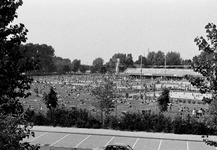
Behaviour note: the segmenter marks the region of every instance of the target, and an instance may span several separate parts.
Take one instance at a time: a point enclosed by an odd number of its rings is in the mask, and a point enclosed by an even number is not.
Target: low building
[[[173,69],[157,68],[127,68],[124,72],[123,74],[129,76],[134,76],[151,77],[155,78],[159,77],[174,78],[182,78],[186,75],[199,76],[203,76],[199,73],[195,72],[191,69]]]

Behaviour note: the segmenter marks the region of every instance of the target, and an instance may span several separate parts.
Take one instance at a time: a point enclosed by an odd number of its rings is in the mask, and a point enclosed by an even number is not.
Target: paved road
[[[176,150],[216,150],[215,147],[208,146],[202,141],[201,136],[197,135],[182,135],[170,134],[158,133],[136,132],[129,132],[109,130],[99,129],[91,129],[71,128],[49,127],[36,126],[32,129],[35,131],[36,136],[23,140],[35,144],[39,144],[42,146],[50,146],[58,148],[58,147],[73,148],[92,148],[104,146],[111,142],[120,142],[129,144],[135,150]],[[211,139],[217,139],[214,135]]]

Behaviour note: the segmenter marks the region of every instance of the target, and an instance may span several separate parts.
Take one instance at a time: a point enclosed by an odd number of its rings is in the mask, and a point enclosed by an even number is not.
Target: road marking
[[[83,140],[74,147],[76,148],[87,139],[92,135],[90,135],[88,136]]]
[[[45,132],[45,133],[27,142],[31,142],[47,134],[49,132]]]
[[[53,146],[54,145],[66,137],[70,135],[71,134],[68,134],[58,140],[49,146]]]
[[[106,146],[114,139],[114,135],[106,144],[105,146]]]
[[[189,144],[187,140],[187,150],[189,150]]]
[[[139,139],[138,137],[137,139],[132,147],[133,149],[137,143]]]
[[[161,145],[162,141],[161,139],[158,147],[158,150],[160,150]]]

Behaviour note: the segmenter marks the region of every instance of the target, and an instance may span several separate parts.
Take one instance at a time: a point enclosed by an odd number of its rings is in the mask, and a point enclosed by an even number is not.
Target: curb
[[[51,127],[39,127],[35,126],[37,127],[33,127],[32,131],[39,132],[45,132],[62,133],[88,135],[108,136],[123,137],[130,137],[134,138],[151,139],[167,140],[182,141],[186,141],[199,142],[203,142],[203,140],[201,137],[201,135],[183,135],[167,133],[159,133],[141,132],[136,132],[120,131],[100,129],[95,129],[77,128],[69,128]],[[67,130],[65,131],[62,130]]]

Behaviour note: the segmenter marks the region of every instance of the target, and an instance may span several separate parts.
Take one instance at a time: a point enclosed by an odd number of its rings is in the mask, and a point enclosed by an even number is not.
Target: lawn
[[[55,86],[58,97],[58,101],[59,107],[75,108],[85,108],[94,113],[98,113],[97,109],[94,106],[94,97],[90,93],[89,87],[84,87],[80,85],[75,87],[74,85],[52,84]],[[125,98],[125,93],[123,93],[121,97],[115,99],[117,102],[116,107],[112,113],[115,115],[120,115],[124,112],[131,111],[129,112],[134,112],[146,110],[150,110],[153,112],[157,113],[159,112],[156,100],[158,98],[153,99],[153,92],[148,92],[147,95],[146,100],[141,100],[139,97],[139,93],[131,93],[128,99]],[[178,95],[177,98],[172,97],[171,101],[172,105],[172,109],[168,109],[168,112],[165,113],[166,115],[173,116],[180,112],[184,114],[191,114],[193,109],[198,109],[202,108],[206,110],[209,106],[201,101],[202,100],[192,99],[191,96],[198,93],[191,94],[182,92],[171,92],[170,95]],[[44,92],[48,93],[50,88],[49,84],[38,83],[34,83],[30,90],[31,96],[25,99],[20,99],[25,109],[31,108],[37,111],[46,111],[47,109],[43,101],[43,94]],[[39,93],[37,97],[35,90],[37,86]],[[160,91],[156,91],[155,95],[158,96],[160,95]],[[190,95],[188,99],[186,98]]]

